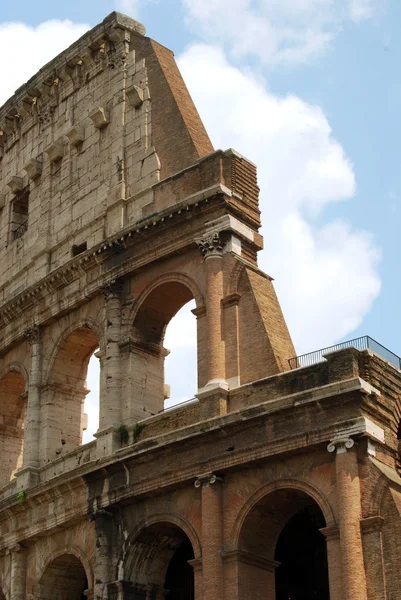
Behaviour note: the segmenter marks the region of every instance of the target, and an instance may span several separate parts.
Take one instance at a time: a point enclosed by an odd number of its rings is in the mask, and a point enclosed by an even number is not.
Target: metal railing
[[[321,362],[325,361],[324,355],[344,348],[353,347],[359,350],[371,349],[374,352],[379,355],[398,369],[401,369],[401,358],[389,350],[372,338],[368,336],[363,336],[312,352],[289,359],[290,370],[292,369],[309,366]]]

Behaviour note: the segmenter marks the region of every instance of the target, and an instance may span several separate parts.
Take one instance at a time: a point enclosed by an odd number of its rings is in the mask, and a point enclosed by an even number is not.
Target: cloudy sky
[[[401,290],[399,251],[401,176],[401,80],[399,67],[401,62],[401,1],[393,0],[95,0],[56,2],[22,0],[0,7],[0,104],[43,65],[115,8],[143,22],[150,36],[172,49],[216,149],[233,147],[258,164],[265,249],[260,255],[260,266],[275,278],[275,284],[298,354],[329,345],[338,341],[367,334],[401,355],[401,323],[398,307]],[[173,402],[195,394],[194,317],[186,311],[169,326],[165,345],[172,349],[166,378],[173,386]],[[89,386],[95,387],[93,374]]]

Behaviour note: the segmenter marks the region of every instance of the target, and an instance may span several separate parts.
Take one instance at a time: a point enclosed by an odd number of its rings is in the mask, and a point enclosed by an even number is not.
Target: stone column
[[[210,600],[223,599],[224,595],[222,550],[223,546],[223,521],[222,498],[222,480],[214,474],[206,474],[198,477],[195,482],[195,487],[201,489],[202,540],[202,556],[203,588],[202,600]]]
[[[24,334],[30,345],[31,351],[31,363],[29,379],[28,396],[27,407],[25,419],[24,447],[23,462],[23,467],[39,467],[39,442],[40,420],[40,388],[42,377],[41,367],[42,365],[42,353],[41,330],[35,325]]]
[[[216,232],[215,234],[202,240],[198,240],[198,244],[205,261],[207,284],[206,313],[208,337],[208,369],[207,386],[228,388],[225,376],[225,354],[224,343],[222,333],[222,316],[221,303],[223,296],[223,252],[224,244]]]
[[[365,572],[360,523],[361,515],[361,503],[360,482],[357,455],[354,447],[355,441],[348,437],[339,437],[329,442],[328,452],[336,452],[335,460],[337,488],[337,503],[339,519],[340,537],[340,543],[342,558],[343,591],[345,600],[367,600],[366,577]]]
[[[16,545],[8,550],[11,556],[11,571],[10,600],[25,600],[26,596],[26,549],[19,544]]]
[[[101,378],[105,383],[103,392],[100,396],[99,425],[99,430],[96,436],[98,440],[97,444],[99,457],[112,453],[118,446],[118,438],[117,429],[121,424],[121,367],[120,346],[121,324],[121,302],[122,282],[114,280],[101,289],[105,300],[105,345],[104,354],[100,364],[103,371]]]
[[[94,581],[93,596],[94,600],[102,600],[105,586],[114,580],[113,571],[113,514],[103,509],[97,511],[93,517],[95,521],[96,540],[94,564]]]

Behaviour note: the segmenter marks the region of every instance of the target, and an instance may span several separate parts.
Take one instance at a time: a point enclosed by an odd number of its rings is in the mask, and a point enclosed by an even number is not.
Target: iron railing
[[[320,362],[325,361],[324,355],[344,348],[353,347],[359,350],[371,349],[374,352],[379,355],[398,369],[401,369],[401,358],[389,350],[369,336],[363,336],[312,352],[289,359],[289,364],[291,369],[309,366]]]

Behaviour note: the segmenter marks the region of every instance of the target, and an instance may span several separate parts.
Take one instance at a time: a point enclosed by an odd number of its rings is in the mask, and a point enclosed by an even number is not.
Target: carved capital
[[[222,241],[218,232],[215,233],[207,237],[201,239],[195,240],[201,252],[202,256],[206,259],[212,257],[221,257],[226,243]]]
[[[194,483],[195,488],[199,488],[203,486],[212,485],[216,483],[216,482],[220,482],[222,481],[222,477],[220,477],[213,473],[207,473],[209,474],[199,475],[197,478]]]
[[[112,280],[103,285],[100,289],[102,293],[106,300],[113,298],[119,298],[121,294],[123,287],[123,282],[117,279],[116,280]]]
[[[18,543],[6,549],[6,553],[7,555],[21,552],[26,548],[20,544]]]
[[[339,436],[339,437],[335,438],[328,444],[327,449],[330,453],[336,451],[337,454],[345,453],[354,446],[355,442],[352,438],[344,436],[343,437]]]
[[[42,330],[39,326],[35,325],[26,330],[24,335],[26,340],[32,345],[32,344],[39,343],[41,339],[42,335]]]

